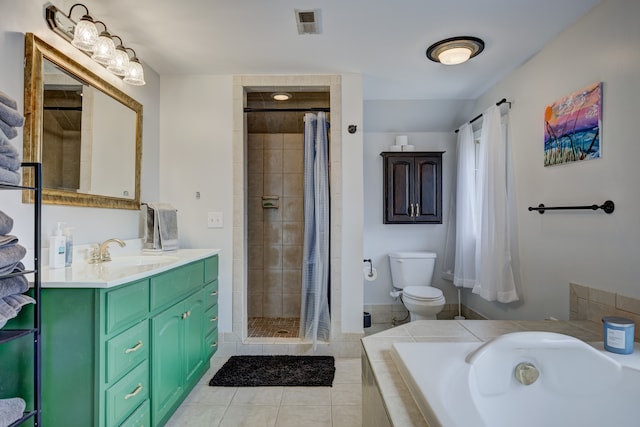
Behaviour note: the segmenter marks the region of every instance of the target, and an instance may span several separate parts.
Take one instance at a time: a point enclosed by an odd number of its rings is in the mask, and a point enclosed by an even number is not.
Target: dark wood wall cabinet
[[[383,223],[388,224],[409,224],[442,223],[442,156],[444,152],[414,152],[381,152],[384,164],[384,214]]]

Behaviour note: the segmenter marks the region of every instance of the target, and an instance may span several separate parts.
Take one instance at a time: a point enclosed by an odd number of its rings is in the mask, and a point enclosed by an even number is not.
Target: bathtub
[[[570,336],[547,332],[517,332],[500,336],[484,343],[472,342],[393,343],[392,357],[413,397],[430,427],[509,427],[571,426],[590,427],[640,425],[640,345],[631,356],[605,352],[601,343],[588,344]]]

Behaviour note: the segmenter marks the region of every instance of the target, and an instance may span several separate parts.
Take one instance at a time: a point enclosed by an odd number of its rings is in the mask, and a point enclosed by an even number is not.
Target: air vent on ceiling
[[[321,34],[320,17],[320,9],[310,10],[297,10],[296,8],[295,12],[298,31],[299,34]]]

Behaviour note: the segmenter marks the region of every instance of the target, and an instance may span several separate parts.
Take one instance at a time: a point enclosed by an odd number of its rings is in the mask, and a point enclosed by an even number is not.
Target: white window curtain
[[[475,257],[476,245],[476,192],[476,184],[475,147],[473,131],[471,124],[466,122],[459,130],[458,137],[457,185],[456,198],[456,213],[455,262],[453,280],[454,285],[458,287],[473,288],[476,281],[476,261]]]
[[[484,112],[480,141],[478,166],[477,217],[476,256],[476,280],[472,291],[487,300],[508,303],[518,300],[511,261],[507,191],[507,178],[506,126],[502,126],[499,108],[493,105]]]
[[[319,112],[318,114],[308,113],[304,115],[304,229],[300,331],[300,337],[313,342],[314,351],[319,340],[328,341],[330,336],[330,316],[328,299],[329,285],[329,206],[328,131],[329,124],[325,112]]]

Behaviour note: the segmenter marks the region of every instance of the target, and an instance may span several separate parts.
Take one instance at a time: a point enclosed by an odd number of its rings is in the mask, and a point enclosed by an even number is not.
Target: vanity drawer
[[[148,358],[149,348],[149,334],[148,321],[146,320],[115,337],[107,341],[106,346],[106,382],[110,383],[118,378],[138,364]]]
[[[107,292],[105,297],[106,329],[107,334],[120,330],[137,322],[145,318],[149,311],[149,282],[145,279]]]
[[[206,330],[206,334],[210,334],[213,330],[217,328],[218,322],[218,305],[216,304],[208,310],[205,314],[205,320],[209,324],[205,326]]]
[[[204,261],[205,267],[205,284],[218,278],[218,255],[210,258],[206,258]]]
[[[130,413],[141,404],[144,400],[148,399],[149,389],[149,377],[148,362],[144,361],[132,371],[106,391],[106,410],[107,426],[117,425]]]
[[[198,261],[161,274],[150,279],[150,303],[152,311],[171,303],[175,303],[180,297],[187,294],[191,291],[198,289],[204,284],[204,262]]]
[[[218,332],[217,327],[216,329],[205,337],[206,352],[209,357],[214,354],[217,350],[218,346]]]
[[[150,404],[147,398],[139,408],[120,425],[120,427],[150,427],[151,423]]]
[[[209,308],[216,304],[218,299],[218,280],[214,280],[214,281],[206,285],[205,289],[206,295],[206,308]]]

